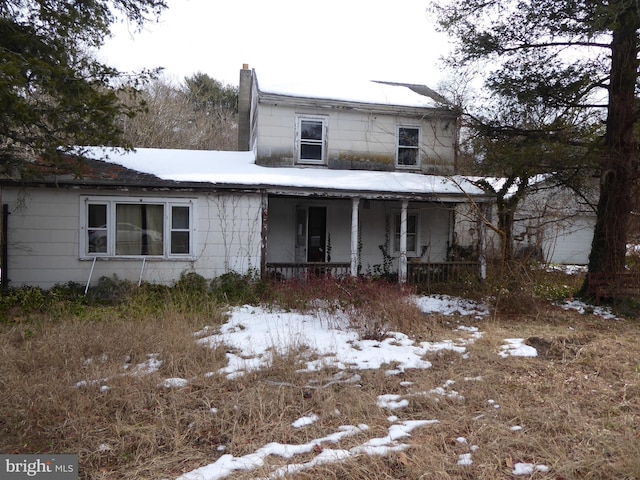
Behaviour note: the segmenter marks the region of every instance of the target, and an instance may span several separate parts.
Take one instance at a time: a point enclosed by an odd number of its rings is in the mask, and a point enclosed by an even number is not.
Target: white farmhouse
[[[103,276],[170,284],[189,271],[211,279],[229,271],[275,276],[393,274],[403,283],[428,266],[448,263],[453,239],[453,211],[461,202],[489,202],[493,198],[466,180],[455,176],[458,113],[433,91],[424,86],[369,81],[353,88],[345,84],[340,91],[260,85],[254,72],[245,67],[240,71],[239,152],[138,149],[133,152],[95,148],[82,149],[83,160],[70,159],[63,166],[35,159],[33,165],[41,174],[29,179],[8,176],[0,179],[0,196],[5,209],[2,281],[10,286],[35,285],[46,288],[71,281],[90,285]]]

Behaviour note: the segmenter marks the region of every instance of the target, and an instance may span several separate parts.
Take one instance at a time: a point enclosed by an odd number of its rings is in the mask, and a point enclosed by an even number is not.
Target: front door
[[[297,263],[314,262],[326,262],[326,207],[298,206],[296,210],[296,244],[295,259]]]
[[[309,207],[308,212],[308,236],[307,259],[308,262],[325,262],[326,258],[325,254],[326,240],[326,207]]]

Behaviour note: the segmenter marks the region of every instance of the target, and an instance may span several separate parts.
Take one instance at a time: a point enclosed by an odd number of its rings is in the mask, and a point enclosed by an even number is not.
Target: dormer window
[[[299,163],[308,164],[325,164],[326,147],[327,119],[324,117],[300,116],[297,119],[297,159]]]
[[[413,126],[398,126],[397,145],[397,154],[396,163],[398,168],[416,168],[420,166],[420,128]]]

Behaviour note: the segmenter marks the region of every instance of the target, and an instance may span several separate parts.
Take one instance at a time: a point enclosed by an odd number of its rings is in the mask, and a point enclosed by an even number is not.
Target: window
[[[81,246],[84,256],[128,257],[151,256],[159,257],[188,256],[193,252],[191,231],[193,205],[191,200],[168,201],[161,199],[141,199],[126,198],[120,199],[100,197],[86,198],[83,203],[81,227],[83,231]]]
[[[171,225],[171,254],[190,254],[190,249],[189,206],[172,206]]]
[[[399,126],[398,129],[397,164],[398,167],[418,167],[420,164],[420,129],[417,127]]]
[[[326,136],[326,118],[322,117],[304,117],[300,116],[297,121],[297,155],[299,163],[320,164],[325,164]]]
[[[418,241],[417,237],[418,215],[409,213],[407,215],[407,253],[410,254],[417,255],[417,245]],[[396,213],[394,220],[394,252],[400,252],[400,239],[401,217],[401,213]]]

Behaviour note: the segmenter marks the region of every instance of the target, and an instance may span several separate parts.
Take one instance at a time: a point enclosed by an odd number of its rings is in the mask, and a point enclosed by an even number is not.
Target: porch
[[[453,227],[455,220],[455,208],[461,199],[408,199],[396,196],[389,198],[322,197],[269,195],[265,207],[262,236],[263,252],[261,270],[267,278],[296,279],[323,276],[336,278],[349,276],[396,277],[400,283],[439,283],[455,281],[470,275],[480,279],[483,274],[481,258],[463,262],[451,258],[454,242]]]

